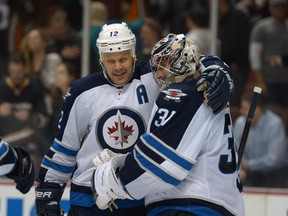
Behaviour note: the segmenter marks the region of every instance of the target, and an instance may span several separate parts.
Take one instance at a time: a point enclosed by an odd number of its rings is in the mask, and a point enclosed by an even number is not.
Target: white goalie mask
[[[172,83],[177,83],[182,82],[189,76],[195,73],[197,69],[196,68],[200,61],[200,51],[197,45],[192,41],[188,39],[182,34],[169,34],[164,38],[162,39],[156,44],[152,50],[150,64],[154,71],[161,66],[161,62],[168,61],[170,65],[170,70],[169,68],[170,75],[164,80],[156,80],[161,89],[164,85],[166,86]]]
[[[124,51],[129,50],[131,50],[131,57],[134,59],[133,64],[133,71],[131,77],[132,77],[134,72],[136,59],[135,53],[136,43],[136,38],[132,31],[131,30],[125,22],[121,22],[123,23],[116,23],[107,25],[107,24],[103,25],[103,26],[99,34],[99,36],[96,42],[97,47],[98,47],[100,59],[100,63],[103,69],[104,74],[107,80],[113,85],[117,87],[120,87],[124,85],[124,84],[120,86],[116,85],[110,81],[107,75],[106,70],[103,64],[102,63],[103,57],[103,53],[111,53]]]

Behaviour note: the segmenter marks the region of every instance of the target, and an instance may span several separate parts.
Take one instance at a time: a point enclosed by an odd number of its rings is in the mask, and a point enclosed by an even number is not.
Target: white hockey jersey
[[[125,165],[118,174],[128,193],[135,199],[140,199],[144,197],[149,216],[153,216],[162,211],[172,209],[177,209],[190,212],[196,215],[245,215],[242,193],[242,186],[239,181],[238,174],[236,144],[233,137],[230,113],[228,108],[215,116],[203,102],[203,95],[194,89],[195,79],[185,83],[172,85],[160,93],[153,109],[147,132],[141,136],[131,153],[126,158]]]
[[[15,165],[16,159],[16,153],[7,143],[3,141],[1,137],[0,138],[0,176],[6,175],[10,173],[13,169]]]
[[[159,88],[154,79],[149,67],[139,66],[135,70],[132,80],[122,88],[117,88],[113,86],[104,78],[103,73],[96,73],[80,79],[73,83],[64,98],[63,103],[61,118],[59,122],[59,131],[48,153],[43,158],[39,175],[40,180],[44,182],[65,183],[72,177],[70,197],[70,203],[74,205],[85,206],[93,206],[95,202],[92,196],[91,185],[91,178],[95,168],[91,160],[105,148],[108,148],[115,152],[125,153],[132,151],[133,147],[139,136],[146,131],[148,122],[154,102],[159,94]]]

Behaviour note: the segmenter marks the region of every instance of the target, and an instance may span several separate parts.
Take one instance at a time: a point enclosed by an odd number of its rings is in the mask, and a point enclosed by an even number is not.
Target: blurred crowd
[[[137,37],[137,58],[139,62],[149,60],[151,50],[155,43],[169,32],[177,34],[182,33],[193,40],[200,48],[202,54],[217,54],[230,66],[235,80],[236,91],[230,103],[232,119],[235,124],[235,139],[239,143],[245,117],[247,113],[247,95],[252,94],[252,88],[256,85],[263,89],[261,97],[261,106],[257,107],[256,113],[247,142],[247,148],[244,154],[240,177],[246,186],[277,187],[288,187],[288,181],[287,157],[288,108],[288,0],[218,0],[216,53],[211,53],[211,42],[212,38],[210,20],[211,0],[112,0],[90,0],[90,52],[90,74],[101,71],[98,52],[96,46],[96,41],[102,24],[125,21]],[[13,146],[22,146],[28,149],[38,167],[41,159],[50,146],[57,130],[57,123],[60,117],[62,98],[73,81],[81,77],[82,40],[85,35],[83,31],[83,0],[0,0],[0,135]],[[265,184],[264,178],[269,178]]]

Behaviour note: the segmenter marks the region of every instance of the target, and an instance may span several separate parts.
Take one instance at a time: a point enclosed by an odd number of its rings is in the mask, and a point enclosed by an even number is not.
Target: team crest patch
[[[178,101],[180,102],[181,101],[181,97],[186,96],[187,96],[187,94],[182,92],[181,90],[177,89],[166,89],[168,90],[163,90],[163,93],[167,94],[165,96],[165,98],[174,100],[178,102]]]
[[[145,132],[145,124],[140,114],[133,110],[125,108],[114,108],[107,111],[102,115],[97,123],[96,130],[95,132],[99,142],[102,147],[117,151],[117,152],[126,153],[131,151],[137,140],[141,134]]]

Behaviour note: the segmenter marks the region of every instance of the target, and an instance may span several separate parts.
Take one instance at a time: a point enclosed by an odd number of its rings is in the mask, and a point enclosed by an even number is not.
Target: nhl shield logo
[[[126,153],[131,151],[136,142],[140,135],[145,132],[145,125],[144,121],[139,113],[131,109],[129,109],[125,108],[114,108],[107,111],[100,117],[96,127],[96,136],[98,139],[100,145],[104,148],[108,148],[115,152]]]

